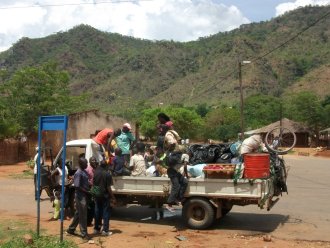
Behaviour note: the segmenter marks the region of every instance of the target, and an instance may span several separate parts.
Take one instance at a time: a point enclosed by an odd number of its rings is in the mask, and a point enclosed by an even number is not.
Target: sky
[[[247,23],[265,21],[302,6],[311,5],[330,5],[330,0],[0,0],[0,52],[8,49],[22,37],[41,38],[59,32],[66,31],[80,24],[87,24],[102,31],[121,34],[149,40],[160,40],[189,41],[221,32],[229,31]]]

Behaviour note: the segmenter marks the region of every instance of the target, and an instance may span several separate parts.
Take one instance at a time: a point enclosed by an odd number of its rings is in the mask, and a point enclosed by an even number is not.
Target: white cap
[[[130,131],[131,129],[131,125],[129,123],[125,123],[124,125],[123,123],[123,127],[125,127],[129,129]]]

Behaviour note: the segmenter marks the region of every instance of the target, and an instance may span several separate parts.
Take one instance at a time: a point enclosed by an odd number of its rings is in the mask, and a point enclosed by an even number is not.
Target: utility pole
[[[243,93],[242,76],[242,65],[244,64],[248,64],[252,62],[250,61],[243,61],[239,60],[238,63],[238,73],[239,79],[240,97],[240,140],[243,141],[244,137],[244,102]]]

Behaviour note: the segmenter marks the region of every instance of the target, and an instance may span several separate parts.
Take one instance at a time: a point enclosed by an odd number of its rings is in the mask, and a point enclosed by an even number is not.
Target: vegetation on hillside
[[[305,123],[317,134],[319,130],[330,125],[328,100],[330,93],[328,78],[330,70],[329,36],[330,18],[324,18],[317,22],[323,16],[330,11],[330,6],[301,8],[266,22],[248,24],[232,31],[201,38],[197,41],[182,43],[170,41],[150,41],[99,31],[87,25],[80,25],[66,32],[61,32],[44,38],[36,39],[23,38],[7,51],[0,54],[0,113],[0,136],[6,137],[35,130],[38,115],[63,114],[81,111],[98,106],[101,110],[141,123],[141,128],[146,136],[155,136],[155,113],[160,110],[165,110],[175,120],[176,126],[183,137],[208,138],[227,140],[235,138],[240,130],[238,64],[240,60],[249,60],[253,62],[242,67],[244,97],[245,101],[244,114],[246,129],[254,129],[278,120],[281,116]],[[307,29],[288,43],[284,41]]]
[[[272,50],[313,23],[330,10],[330,6],[325,7],[309,7],[301,8],[266,22],[246,24],[235,30],[202,38],[197,41],[182,43],[170,41],[152,41],[133,38],[111,33],[101,32],[87,25],[80,25],[66,32],[62,32],[40,39],[23,38],[7,51],[0,54],[0,66],[8,71],[10,75],[27,66],[38,66],[50,60],[57,61],[60,69],[65,70],[69,73],[71,93],[77,95],[83,92],[91,93],[91,101],[98,104],[104,110],[120,113],[130,108],[138,102],[145,101],[152,105],[156,105],[161,102],[165,105],[177,103],[192,106],[207,102],[208,105],[233,104],[239,101],[237,70],[238,59],[254,61],[243,68],[243,76],[244,92],[247,96],[259,93],[267,95],[280,95],[290,86],[304,82],[304,78],[320,68],[329,72],[330,52],[329,54],[330,18],[325,18],[282,47],[266,56],[260,57]],[[327,84],[327,79],[313,79],[308,81],[308,85],[323,85]],[[325,96],[324,92],[316,92]]]

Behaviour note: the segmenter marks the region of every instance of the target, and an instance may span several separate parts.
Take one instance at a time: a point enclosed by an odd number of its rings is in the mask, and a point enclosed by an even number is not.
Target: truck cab
[[[85,158],[89,161],[89,158],[93,156],[97,158],[98,159],[99,155],[98,157],[99,152],[98,151],[99,147],[98,145],[94,143],[92,139],[78,139],[80,140],[76,140],[68,141],[66,144],[66,164],[68,168],[69,172],[70,175],[74,174],[75,171],[79,168],[78,159],[78,158],[80,154],[84,154]],[[61,149],[55,158],[53,163],[52,168],[55,168],[57,165],[59,160],[62,159],[63,147]]]

